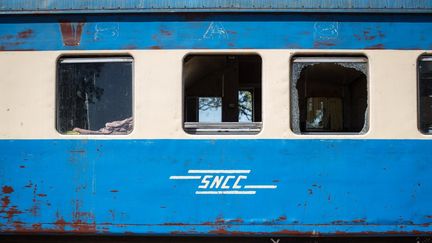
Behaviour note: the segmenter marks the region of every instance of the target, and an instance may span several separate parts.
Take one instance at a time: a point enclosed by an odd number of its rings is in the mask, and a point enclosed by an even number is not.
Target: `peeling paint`
[[[77,23],[66,22],[60,22],[60,27],[64,46],[79,46],[80,44],[82,34],[84,25],[85,24],[81,22]]]
[[[10,194],[10,193],[14,192],[14,189],[10,186],[3,186],[2,188],[2,192],[6,194]]]
[[[18,34],[18,38],[25,39],[26,39],[32,36],[33,34],[33,30],[31,29],[27,29],[27,30],[19,32]]]

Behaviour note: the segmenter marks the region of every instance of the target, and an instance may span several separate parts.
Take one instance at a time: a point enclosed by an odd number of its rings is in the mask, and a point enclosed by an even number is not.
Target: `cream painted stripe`
[[[275,189],[278,187],[275,185],[245,185],[244,188],[249,189]]]
[[[188,170],[188,173],[191,174],[195,173],[212,174],[246,174],[250,173],[251,170]]]
[[[242,194],[251,195],[256,194],[256,191],[196,191],[195,194],[208,194],[212,195],[229,194]]]
[[[170,176],[169,180],[170,179],[172,180],[187,179],[201,179],[201,176]]]
[[[0,52],[0,115],[2,122],[0,129],[0,140],[11,139],[112,140],[153,139],[188,139],[192,140],[213,139],[285,139],[314,140],[319,139],[323,141],[334,139],[432,139],[432,135],[421,134],[417,127],[417,59],[424,53],[432,54],[432,50],[300,50],[292,49],[280,50],[259,49],[249,50],[184,50],[146,50],[46,51]],[[262,59],[262,115],[263,127],[260,133],[253,135],[234,134],[230,135],[193,135],[185,133],[183,126],[182,66],[184,56],[189,53],[258,53]],[[127,135],[62,135],[55,130],[56,84],[56,69],[58,58],[69,54],[74,55],[102,54],[127,55],[132,56],[135,68],[133,74],[133,101],[134,131]],[[369,74],[368,78],[369,106],[369,117],[370,127],[368,133],[359,135],[339,134],[312,134],[304,135],[294,134],[290,127],[290,79],[291,71],[290,60],[297,54],[312,56],[323,55],[347,56],[358,55],[365,55],[368,59]],[[22,67],[26,67],[26,72],[22,72]]]

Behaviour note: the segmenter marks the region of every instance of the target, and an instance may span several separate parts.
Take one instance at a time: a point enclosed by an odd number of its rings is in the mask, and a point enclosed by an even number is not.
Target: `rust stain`
[[[39,213],[39,201],[37,199],[37,184],[35,184],[33,188],[33,196],[32,200],[33,204],[31,208],[28,210],[33,216],[37,216]]]
[[[71,228],[72,226],[74,232],[86,232],[84,233],[92,232],[96,233],[96,227],[95,218],[92,212],[83,212],[80,210],[81,206],[81,201],[77,200],[75,202],[75,209],[72,215],[72,219]]]
[[[115,193],[119,192],[120,191],[113,189],[115,190],[110,190],[110,192]]]
[[[9,196],[4,196],[1,200],[1,202],[2,210],[0,210],[1,211],[2,211],[6,208],[8,207],[10,203],[10,199]]]
[[[60,22],[60,27],[64,46],[79,46],[81,40],[82,32],[84,24],[83,22],[76,23],[66,22]]]
[[[223,235],[234,234],[236,233],[228,231],[224,228],[220,228],[213,230],[209,231],[210,234]]]
[[[272,234],[280,235],[293,236],[318,236],[321,234],[317,232],[305,232],[289,230],[282,230],[280,231],[272,232]]]
[[[21,221],[15,221],[12,223],[16,230],[19,231],[23,231],[25,229],[23,225],[25,224]]]
[[[351,221],[354,223],[363,223],[367,222],[363,219],[355,219]]]
[[[343,225],[349,223],[347,221],[341,220],[334,220],[336,221],[332,221],[331,224],[334,225]]]
[[[218,217],[217,219],[216,217],[215,224],[225,224],[226,223],[224,218],[220,217]]]
[[[155,45],[154,46],[150,46],[150,49],[156,50],[163,49],[159,46]]]
[[[42,224],[38,223],[34,223],[36,224],[32,224],[32,229],[35,231],[41,231],[42,229]]]
[[[364,49],[373,49],[371,50],[376,49],[384,49],[384,45],[382,44],[378,44],[370,46],[369,46]]]
[[[62,232],[85,233],[97,233],[96,224],[94,221],[94,217],[91,213],[74,211],[72,217],[72,222],[67,222],[63,217],[59,216],[59,213],[56,214],[57,220],[54,222],[55,228],[49,230],[53,230],[56,232]],[[93,222],[88,222],[89,220]]]
[[[278,221],[283,221],[287,220],[287,217],[283,215],[284,216],[280,216],[277,220]]]
[[[14,190],[11,186],[6,186],[6,185],[2,187],[2,192],[6,194],[9,194],[15,191]]]
[[[37,194],[37,196],[42,197],[46,197],[47,195],[48,194],[39,193],[41,194]]]
[[[362,40],[362,36],[357,34],[353,34],[354,37],[358,40]]]
[[[162,35],[167,36],[172,36],[172,32],[170,31],[161,29],[160,31]]]
[[[428,232],[420,231],[416,230],[407,232],[392,231],[378,232],[371,231],[363,232],[351,232],[337,231],[333,233],[325,233],[325,234],[315,231],[304,231],[284,230],[269,232],[254,232],[234,231],[230,231],[225,228],[218,228],[207,233],[215,235],[238,236],[268,235],[289,236],[304,236],[306,237],[311,236],[315,237],[320,236],[330,236],[334,235],[347,236],[362,236],[385,235],[417,235],[428,234],[432,233],[432,232]],[[176,231],[176,234],[187,234],[187,231],[183,232],[179,231]]]
[[[230,220],[227,222],[232,223],[239,223],[240,224],[244,222],[244,220],[240,218],[237,218],[235,219]]]
[[[225,225],[235,223],[239,224],[244,223],[244,220],[240,218],[238,218],[226,220],[224,218],[220,217],[219,217],[213,222],[204,222],[200,224],[203,225]]]
[[[337,45],[333,42],[327,41],[315,41],[314,43],[314,47],[317,48],[324,47],[322,46],[327,47],[331,47]]]
[[[54,224],[57,230],[61,231],[61,232],[65,231],[65,227],[69,224],[62,218],[57,219],[54,223]]]
[[[129,49],[134,50],[132,49],[137,49],[139,48],[135,45],[126,45],[126,47],[125,45],[123,49]],[[96,149],[99,153],[100,149],[99,148]]]
[[[363,36],[365,40],[372,40],[376,38],[376,36],[370,35],[370,31],[366,30],[364,31],[363,32]]]
[[[32,36],[33,32],[33,30],[32,29],[28,29],[24,31],[18,33],[18,38],[22,39],[26,39]]]
[[[10,221],[17,215],[22,214],[22,211],[18,210],[17,207],[18,206],[10,206],[12,207],[8,207],[10,208],[6,210],[0,210],[0,213],[3,213],[7,216],[2,217],[5,218],[9,221]]]

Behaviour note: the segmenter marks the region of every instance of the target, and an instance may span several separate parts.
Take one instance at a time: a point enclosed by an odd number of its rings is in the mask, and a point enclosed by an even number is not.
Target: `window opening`
[[[418,95],[419,93],[418,101],[419,109],[418,118],[418,122],[419,130],[423,133],[428,134],[432,134],[432,57],[428,56],[424,56],[426,57],[421,57],[419,62],[418,69],[418,89],[419,87]]]
[[[253,134],[259,132],[261,128],[261,58],[257,55],[190,55],[185,58],[183,66],[184,98],[184,127],[186,132],[193,134],[223,134],[230,133]]]

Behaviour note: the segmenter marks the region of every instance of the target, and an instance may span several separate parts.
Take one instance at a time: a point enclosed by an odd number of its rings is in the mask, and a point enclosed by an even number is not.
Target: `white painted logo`
[[[228,33],[222,24],[218,22],[211,22],[209,26],[205,32],[203,36],[204,39],[228,39]]]
[[[197,180],[200,182],[194,194],[217,194],[215,195],[224,194],[243,194],[252,195],[256,194],[256,190],[263,189],[275,189],[278,187],[275,185],[255,185],[247,184],[247,180],[251,170],[188,170],[188,175],[174,175],[169,177],[169,179],[174,180]]]

